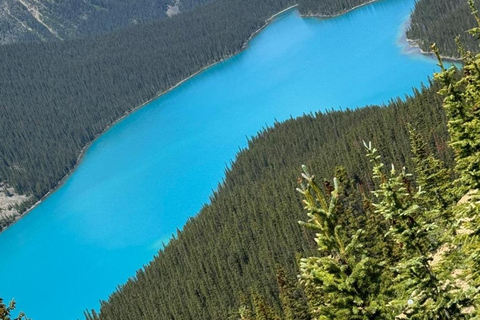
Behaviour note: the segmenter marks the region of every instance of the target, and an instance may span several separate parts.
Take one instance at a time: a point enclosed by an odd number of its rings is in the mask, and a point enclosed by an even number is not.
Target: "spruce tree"
[[[463,310],[466,315],[479,317],[480,299],[479,291],[480,281],[480,233],[480,133],[480,54],[474,55],[470,52],[463,49],[461,43],[457,40],[458,47],[464,63],[462,76],[459,80],[457,76],[458,71],[453,67],[446,69],[436,45],[432,44],[432,49],[437,56],[441,71],[435,74],[435,79],[440,82],[443,86],[439,93],[444,96],[444,107],[448,116],[448,128],[451,139],[451,146],[455,153],[456,187],[462,197],[452,209],[456,223],[452,225],[454,235],[452,241],[458,249],[449,261],[457,266],[454,272],[454,281],[462,287],[466,296],[475,298],[475,304]],[[473,0],[469,0],[471,11],[477,22],[477,26],[468,32],[480,41],[480,19]]]
[[[241,295],[240,293],[240,305],[239,310],[240,320],[255,320],[252,312],[250,307],[250,303],[247,301],[247,297],[242,293]]]
[[[471,306],[471,301],[463,295],[463,290],[459,285],[450,279],[448,268],[442,261],[434,263],[434,254],[438,252],[440,242],[438,230],[439,226],[437,210],[424,199],[422,188],[414,189],[409,181],[412,175],[407,173],[404,167],[399,173],[392,164],[390,172],[386,173],[377,151],[371,144],[366,144],[367,154],[373,164],[373,176],[380,184],[374,192],[376,199],[375,205],[377,213],[385,217],[390,223],[390,227],[385,236],[392,238],[400,249],[401,256],[399,261],[391,267],[394,272],[393,285],[393,295],[387,305],[388,312],[396,319],[464,319],[463,308]]]
[[[338,212],[339,188],[338,181],[334,178],[334,188],[329,196],[314,181],[315,177],[309,174],[304,165],[302,175],[304,182],[298,190],[303,196],[303,201],[309,220],[300,224],[317,232],[315,239],[318,246],[319,256],[315,256],[301,259],[300,264],[300,279],[306,288],[310,313],[314,319],[382,319],[381,308],[378,302],[379,287],[378,281],[382,267],[376,260],[367,256],[363,244],[359,241],[365,230],[359,229],[349,240],[343,240],[340,235],[343,226],[338,223],[339,216]]]
[[[454,196],[450,193],[451,185],[451,178],[452,174],[442,161],[438,159],[429,151],[424,138],[416,129],[409,125],[409,132],[413,157],[412,158],[415,170],[416,182],[418,186],[422,188],[424,197],[423,201],[436,208],[443,211],[454,203]]]

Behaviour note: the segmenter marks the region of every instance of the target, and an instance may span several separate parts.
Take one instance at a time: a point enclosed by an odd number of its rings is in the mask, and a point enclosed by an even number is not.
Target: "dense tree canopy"
[[[459,58],[460,57],[455,39],[458,35],[462,43],[467,49],[473,52],[479,52],[479,47],[478,43],[474,38],[467,34],[466,30],[470,29],[476,23],[475,19],[472,15],[467,0],[422,0],[417,2],[411,18],[411,23],[407,33],[408,38],[415,41],[423,51],[430,52],[430,44],[436,43],[442,55]]]
[[[344,192],[349,196],[340,203],[346,208],[342,221],[350,226],[349,233],[370,221],[367,236],[380,232],[383,227],[378,225],[363,202],[363,195],[368,195],[374,185],[361,139],[371,139],[389,162],[412,167],[408,122],[418,128],[420,134],[428,136],[425,147],[451,164],[451,154],[446,145],[448,137],[440,98],[436,93],[439,88],[435,85],[431,88],[426,87],[405,101],[395,100],[386,107],[373,107],[311,115],[287,121],[261,133],[249,143],[248,149],[240,152],[217,192],[212,196],[211,204],[203,208],[199,215],[191,219],[177,235],[153,261],[103,303],[99,315],[89,315],[87,319],[225,319],[237,317],[240,296],[252,297],[251,289],[278,314],[282,314],[280,293],[276,278],[278,266],[284,266],[286,277],[293,278],[298,273],[296,253],[313,254],[315,246],[311,233],[298,226],[297,221],[304,220],[299,198],[294,192],[298,168],[304,162],[319,179],[332,177],[337,164],[345,165],[345,173],[338,168],[337,173],[342,182],[349,185]],[[247,298],[245,309],[254,312],[255,302]],[[387,249],[383,254],[390,255]]]

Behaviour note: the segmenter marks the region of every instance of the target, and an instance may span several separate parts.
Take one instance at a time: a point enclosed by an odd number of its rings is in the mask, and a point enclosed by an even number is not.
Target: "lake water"
[[[99,138],[89,149],[79,167],[60,188],[29,214],[0,235],[0,296],[7,299],[16,298],[19,308],[35,320],[60,320],[81,318],[85,308],[99,308],[98,299],[104,299],[120,284],[151,259],[164,242],[208,201],[210,195],[224,176],[224,170],[240,148],[246,146],[247,139],[264,126],[313,111],[380,104],[395,96],[403,96],[428,78],[436,68],[435,60],[409,52],[401,42],[402,27],[414,5],[414,0],[386,0],[360,8],[339,18],[324,20],[312,18],[302,19],[294,9],[279,17],[250,42],[248,49],[234,57],[207,70],[123,120]]]

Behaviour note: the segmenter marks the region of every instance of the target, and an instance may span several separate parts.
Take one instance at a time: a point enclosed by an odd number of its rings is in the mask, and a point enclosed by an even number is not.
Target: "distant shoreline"
[[[244,43],[240,50],[230,55],[223,57],[219,60],[213,62],[180,81],[168,89],[159,93],[152,98],[148,100],[136,107],[130,110],[125,112],[123,116],[114,121],[98,134],[80,150],[80,152],[73,167],[58,181],[57,185],[43,196],[23,213],[16,217],[14,221],[2,230],[0,232],[1,233],[9,228],[38,206],[48,197],[60,188],[78,167],[82,161],[88,148],[102,135],[114,126],[123,120],[127,117],[153,101],[175,89],[187,81],[208,69],[240,53],[248,47],[248,43],[276,18],[286,12],[296,8],[299,4],[295,4],[273,15],[265,21],[265,24],[254,32]]]
[[[312,13],[312,14],[301,15],[302,17],[307,18],[313,17],[320,18],[327,18],[325,19],[331,18],[335,18],[343,15],[362,7],[373,3],[382,0],[369,0],[359,5],[353,7],[349,9],[336,14],[329,15],[315,14]]]
[[[252,33],[239,50],[232,54],[215,61],[200,69],[186,78],[178,82],[168,89],[159,93],[150,99],[128,111],[125,112],[124,115],[119,118],[106,127],[81,149],[75,163],[71,169],[60,179],[55,187],[49,191],[23,213],[15,218],[16,220],[0,231],[0,233],[6,230],[24,217],[43,202],[48,197],[58,190],[78,167],[82,162],[87,150],[98,138],[127,117],[153,101],[175,89],[187,81],[204,71],[240,53],[248,47],[249,42],[271,23],[276,18],[285,13],[298,7],[298,3],[276,13],[266,20],[264,24],[258,29]],[[312,17],[329,19],[338,17],[348,13],[354,10],[380,0],[371,0],[350,9],[334,15],[301,15],[303,19]]]
[[[415,50],[424,55],[429,56],[436,58],[435,53],[431,51],[425,51],[420,47],[419,42],[422,40],[416,39],[409,39],[409,38],[405,36],[405,39],[409,47]],[[441,54],[440,56],[443,60],[451,62],[461,62],[464,61],[460,58],[449,56],[443,55]]]
[[[407,31],[411,23],[411,19],[410,18],[405,21],[405,22],[402,27],[402,35],[399,40],[400,42],[410,49],[411,49],[417,54],[421,54],[436,59],[436,58],[435,54],[431,51],[425,51],[421,49],[419,43],[422,40],[418,39],[411,39],[407,37]],[[457,57],[453,57],[444,55],[440,55],[441,58],[445,61],[449,62],[458,63],[462,62],[462,59]]]

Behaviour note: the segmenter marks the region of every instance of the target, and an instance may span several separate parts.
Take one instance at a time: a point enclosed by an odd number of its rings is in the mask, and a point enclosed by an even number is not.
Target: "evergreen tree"
[[[411,175],[406,173],[405,168],[398,174],[393,164],[389,174],[384,173],[384,166],[376,149],[372,147],[370,142],[367,146],[368,156],[374,165],[373,170],[374,176],[379,182],[379,187],[374,191],[376,212],[384,216],[390,223],[390,228],[386,235],[394,240],[401,249],[401,259],[391,267],[395,273],[393,278],[394,294],[386,307],[396,318],[421,319],[458,319],[463,318],[462,309],[471,305],[471,301],[463,296],[463,290],[455,283],[450,281],[445,264],[440,263],[436,265],[432,263],[432,254],[438,250],[439,242],[437,230],[438,224],[433,217],[438,217],[436,210],[424,202],[423,192],[421,188],[414,190],[408,182]]]
[[[252,296],[255,314],[255,320],[281,320],[279,316],[277,315],[273,309],[264,299],[257,291],[252,291]]]
[[[304,294],[298,286],[298,282],[293,282],[288,278],[284,269],[280,268],[277,272],[277,281],[279,288],[279,293],[280,301],[282,306],[283,314],[283,320],[306,320],[310,319],[308,311],[308,307],[305,298]]]
[[[379,278],[382,267],[376,260],[367,256],[363,244],[359,241],[365,230],[360,229],[348,240],[343,240],[339,233],[343,226],[338,223],[339,215],[337,211],[339,196],[339,187],[337,179],[334,179],[334,188],[329,197],[331,201],[327,202],[327,194],[314,181],[314,176],[310,175],[304,165],[302,176],[306,183],[297,189],[303,196],[303,202],[309,218],[308,222],[299,222],[304,226],[317,231],[315,239],[320,255],[302,259],[300,263],[300,280],[306,286],[310,312],[314,319],[378,319],[382,318],[380,306],[377,297],[379,293]]]
[[[255,320],[252,312],[250,307],[250,303],[247,300],[246,296],[242,293],[241,295],[240,293],[240,305],[239,310],[240,320]]]
[[[445,214],[445,210],[453,203],[455,198],[450,191],[451,174],[450,170],[446,168],[443,162],[435,157],[432,152],[429,152],[426,141],[420,133],[410,125],[409,130],[413,157],[412,158],[415,170],[416,182],[423,191],[423,201],[436,208],[443,211],[444,216]]]
[[[432,50],[436,53],[441,71],[434,76],[444,87],[438,92],[444,96],[444,107],[448,116],[448,128],[451,139],[450,144],[455,153],[455,168],[457,176],[456,186],[463,198],[452,208],[456,223],[452,226],[454,232],[453,243],[458,249],[450,259],[450,263],[454,263],[458,266],[454,271],[454,280],[466,291],[466,295],[475,298],[475,305],[464,309],[464,313],[473,317],[479,315],[477,310],[480,306],[479,288],[480,282],[480,256],[479,252],[480,242],[480,140],[480,54],[474,55],[470,52],[463,49],[461,45],[457,40],[464,64],[463,75],[459,80],[455,77],[457,70],[453,68],[445,69],[436,44],[432,45]],[[473,0],[469,0],[470,7],[478,26],[469,31],[475,38],[480,39],[480,18],[474,4]]]
[[[4,303],[2,298],[0,298],[0,320],[23,320],[23,319],[27,320],[24,313],[20,312],[17,316],[18,317],[12,318],[11,312],[16,308],[16,304],[14,300],[13,300],[7,305]]]

